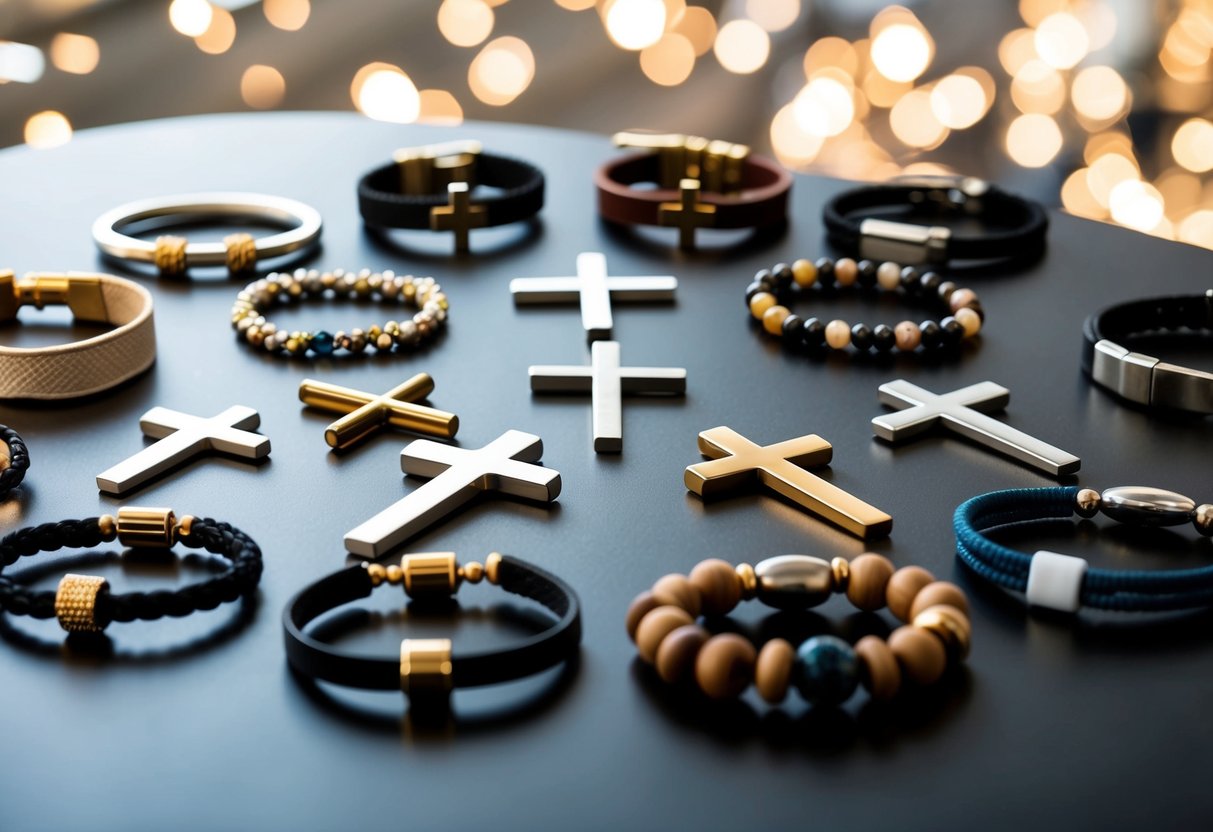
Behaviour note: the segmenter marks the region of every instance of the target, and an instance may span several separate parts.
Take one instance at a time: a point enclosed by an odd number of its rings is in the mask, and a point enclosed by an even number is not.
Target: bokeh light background
[[[868,181],[915,173],[963,173],[989,178],[1085,217],[1111,222],[1149,234],[1213,249],[1213,0],[926,0],[899,5],[859,0],[290,0],[0,0],[0,146],[24,143],[49,152],[70,142],[75,129],[138,119],[220,111],[353,109],[381,122],[459,124],[465,119],[507,120],[604,132],[635,127],[684,132],[746,143],[796,169]]]

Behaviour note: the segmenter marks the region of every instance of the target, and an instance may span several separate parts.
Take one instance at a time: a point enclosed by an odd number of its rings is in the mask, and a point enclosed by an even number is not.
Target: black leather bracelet
[[[287,658],[292,667],[303,675],[345,686],[377,690],[402,690],[407,696],[448,694],[452,688],[495,684],[535,674],[570,658],[580,643],[581,628],[579,602],[573,590],[559,578],[512,556],[491,553],[483,566],[475,562],[459,567],[453,553],[406,555],[400,565],[361,564],[327,576],[298,593],[284,610],[283,621]],[[453,652],[449,639],[403,639],[399,658],[367,658],[345,653],[305,632],[308,623],[341,605],[369,596],[379,583],[401,584],[413,599],[449,598],[464,580],[474,584],[484,578],[510,592],[536,601],[556,616],[553,626],[507,649],[488,652]]]
[[[8,426],[0,425],[0,443],[7,447],[7,452],[4,456],[0,456],[0,496],[5,495],[22,482],[30,464],[28,450],[23,440],[17,432]]]
[[[1148,406],[1213,414],[1213,374],[1165,362],[1152,356],[1131,351],[1120,343],[1132,336],[1153,333],[1185,333],[1210,338],[1213,334],[1213,289],[1199,295],[1159,297],[1118,304],[1088,318],[1084,324],[1083,368],[1096,384],[1132,402]]]
[[[542,170],[525,161],[483,152],[475,141],[398,150],[392,162],[366,173],[358,183],[359,209],[365,224],[378,228],[449,230],[455,233],[457,250],[466,250],[468,229],[478,227],[494,227],[522,221],[534,216],[543,208],[545,181]],[[475,193],[478,186],[493,188],[495,192],[483,195]]]
[[[165,616],[180,617],[199,610],[208,610],[251,593],[258,584],[262,570],[262,555],[256,543],[244,533],[226,523],[186,516],[178,520],[170,509],[123,507],[116,518],[108,515],[80,520],[68,520],[19,529],[0,540],[0,569],[11,565],[22,557],[63,548],[88,548],[116,539],[132,548],[168,548],[177,542],[222,556],[230,562],[219,575],[181,589],[112,594],[103,578],[68,574],[61,581],[57,591],[35,591],[0,573],[0,611],[42,619],[56,618],[67,632],[100,632],[112,621],[154,620]]]
[[[1043,254],[1048,216],[1038,203],[1010,193],[984,181],[969,177],[927,177],[909,179],[891,184],[854,188],[832,198],[823,209],[823,218],[831,243],[845,252],[878,262],[887,260],[905,264],[938,263],[961,260],[981,261],[1000,260],[1031,261]],[[979,234],[954,234],[950,228],[907,220],[932,217],[962,217],[978,220],[987,227]]]

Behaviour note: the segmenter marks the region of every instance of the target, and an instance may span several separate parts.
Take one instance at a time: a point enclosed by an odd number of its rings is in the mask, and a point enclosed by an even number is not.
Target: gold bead
[[[1213,536],[1213,504],[1202,504],[1195,509],[1192,516],[1193,523],[1198,532],[1205,536]]]
[[[117,531],[116,518],[112,515],[107,514],[101,516],[98,520],[98,527],[104,541],[113,541],[116,537]]]
[[[390,349],[394,343],[394,339],[392,335],[386,332],[382,332],[376,337],[375,345],[378,350],[385,351]]]
[[[485,576],[491,584],[499,584],[500,578],[499,572],[502,559],[502,555],[497,552],[492,552],[487,557],[484,564]]]
[[[762,324],[765,331],[772,335],[781,335],[783,322],[791,312],[787,307],[780,305],[775,305],[766,310],[762,317]]]
[[[841,593],[846,592],[849,584],[850,572],[849,562],[844,557],[836,557],[831,560],[831,566],[833,577],[833,588],[835,592]]]
[[[794,281],[799,287],[806,288],[812,286],[817,278],[817,269],[814,263],[806,259],[797,259],[791,265]]]
[[[369,342],[376,342],[383,331],[381,327],[377,325],[373,325],[368,329],[366,334]]]
[[[395,585],[402,583],[404,578],[404,573],[402,567],[396,564],[394,564],[386,567],[386,579],[390,584]]]
[[[177,538],[188,537],[192,532],[192,525],[196,518],[192,515],[184,515],[177,523],[175,533]]]
[[[758,292],[750,299],[750,308],[751,314],[757,319],[761,321],[766,311],[777,304],[777,299],[773,294],[766,292]]]
[[[386,578],[386,569],[382,564],[372,563],[365,566],[368,575],[374,587],[378,587]]]
[[[70,633],[85,632],[98,633],[105,628],[96,619],[96,603],[98,595],[104,591],[108,591],[108,582],[102,577],[67,574],[60,581],[55,598],[55,613],[61,628]]]
[[[741,595],[742,599],[747,600],[754,598],[757,592],[757,578],[753,567],[749,564],[745,563],[741,563],[736,566],[734,571],[737,575],[741,588]]]
[[[1076,494],[1075,505],[1075,513],[1084,518],[1090,518],[1095,516],[1099,512],[1101,505],[1101,496],[1099,492],[1092,489],[1082,489]]]
[[[459,572],[460,577],[472,584],[477,584],[483,580],[485,571],[483,565],[477,562],[471,562],[460,567]]]
[[[920,612],[913,620],[913,626],[926,630],[936,636],[943,642],[949,657],[963,659],[968,656],[971,645],[971,625],[968,618],[958,609],[949,605],[934,605]]]

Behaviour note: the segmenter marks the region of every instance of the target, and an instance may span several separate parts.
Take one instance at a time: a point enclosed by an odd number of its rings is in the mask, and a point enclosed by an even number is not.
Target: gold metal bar
[[[119,542],[132,548],[169,548],[175,543],[177,525],[175,515],[171,508],[127,506],[119,509],[117,519],[117,533]]]
[[[32,305],[39,309],[49,305],[68,305],[75,318],[82,320],[109,321],[100,279],[91,275],[59,274],[45,274],[33,273],[16,281],[13,287],[16,305]],[[0,305],[0,318],[5,309]]]
[[[455,552],[440,552],[405,555],[400,562],[404,577],[404,590],[411,599],[424,599],[438,597],[448,597],[457,591],[460,580]]]
[[[405,639],[401,641],[400,680],[402,692],[411,698],[415,696],[447,696],[453,687],[453,670],[451,641],[447,639]]]
[[[459,424],[458,417],[454,414],[413,403],[430,395],[434,388],[434,381],[427,373],[419,373],[381,396],[307,378],[300,384],[299,397],[306,405],[327,411],[348,414],[330,424],[325,433],[326,442],[333,448],[348,448],[384,424],[450,439],[456,434]]]

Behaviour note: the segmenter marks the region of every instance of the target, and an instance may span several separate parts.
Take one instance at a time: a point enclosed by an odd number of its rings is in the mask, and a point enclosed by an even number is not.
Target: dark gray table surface
[[[155,293],[159,357],[151,373],[105,396],[60,407],[4,403],[0,420],[25,434],[34,464],[19,494],[0,503],[2,529],[150,504],[231,521],[262,543],[267,567],[256,603],[156,624],[114,625],[111,658],[66,653],[55,623],[8,618],[0,649],[1,829],[778,828],[1195,828],[1213,808],[1206,761],[1213,738],[1213,648],[1207,614],[1164,619],[1088,617],[1079,622],[1026,615],[1019,599],[981,588],[954,559],[951,512],[964,498],[995,488],[1049,486],[1053,480],[952,437],[932,436],[895,449],[871,438],[877,385],[901,375],[938,392],[989,379],[1012,390],[1007,422],[1082,456],[1082,485],[1153,484],[1213,500],[1208,420],[1166,419],[1122,406],[1088,384],[1079,370],[1080,322],[1095,307],[1145,294],[1204,290],[1213,275],[1213,254],[1107,226],[1054,215],[1046,259],[1019,274],[961,277],[982,296],[989,318],[982,338],[955,363],[815,361],[788,354],[747,325],[741,292],[757,267],[823,252],[821,203],[845,183],[798,176],[787,235],[719,253],[678,254],[667,235],[622,235],[597,221],[590,170],[615,152],[604,137],[497,124],[431,129],[373,123],[351,115],[278,114],[193,118],[84,131],[62,150],[0,152],[0,262],[22,270],[115,270],[96,256],[88,230],[95,215],[122,201],[173,192],[249,189],[312,203],[324,216],[323,250],[309,265],[435,274],[452,300],[449,334],[420,355],[289,362],[255,353],[233,339],[227,312],[240,283],[211,272],[186,283],[136,276]],[[279,612],[298,588],[346,564],[341,535],[414,487],[398,469],[406,434],[386,433],[341,457],[328,452],[321,435],[328,416],[302,410],[295,389],[305,375],[381,392],[421,369],[436,377],[434,404],[461,415],[460,444],[477,448],[511,427],[543,436],[544,463],[561,471],[565,490],[551,509],[499,498],[482,500],[411,542],[409,551],[455,550],[466,561],[498,548],[556,571],[581,593],[585,637],[577,665],[523,683],[456,694],[453,725],[414,725],[401,696],[302,686],[285,666]],[[711,708],[660,685],[637,663],[621,622],[629,599],[665,572],[686,570],[708,555],[749,562],[784,552],[858,556],[864,545],[781,501],[754,493],[706,505],[682,488],[682,468],[698,460],[696,432],[725,423],[763,444],[815,432],[835,444],[828,479],[894,515],[893,537],[873,546],[900,564],[918,563],[970,590],[975,644],[967,674],[887,712],[865,706],[862,693],[839,712],[806,711],[795,697],[779,712],[748,698],[738,707]],[[535,160],[548,174],[548,202],[537,228],[473,233],[473,256],[449,257],[449,238],[413,233],[378,242],[362,231],[353,184],[396,147],[454,137],[480,137],[490,149]],[[627,402],[622,456],[592,453],[588,398],[531,397],[526,366],[589,360],[576,308],[515,309],[506,288],[510,277],[567,274],[580,250],[605,250],[612,274],[676,274],[681,282],[676,305],[615,306],[624,363],[687,367],[686,400]],[[238,402],[258,408],[274,451],[264,466],[214,459],[179,470],[121,501],[98,495],[93,476],[144,446],[137,417],[155,404],[208,416]],[[1209,563],[1211,550],[1188,529],[1146,536],[1067,523],[1022,534],[1021,546],[1081,553],[1100,564],[1145,568]],[[412,634],[454,633],[458,644],[500,643],[535,621],[485,585],[461,594],[464,614],[412,622]],[[95,553],[46,554],[19,567],[47,588],[83,557],[121,588],[197,580],[199,564],[117,563],[115,545]],[[391,655],[406,623],[394,587],[333,626],[349,648]],[[331,304],[278,313],[288,328],[346,328],[392,317],[378,309]],[[65,313],[24,311],[3,342],[26,345],[64,339]],[[797,628],[870,627],[837,598]],[[904,310],[842,298],[822,313],[893,322]],[[1210,367],[1210,354],[1172,344],[1170,355]],[[776,626],[754,607],[741,624]]]

